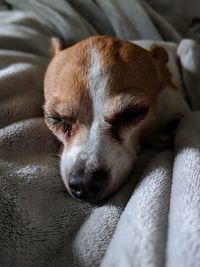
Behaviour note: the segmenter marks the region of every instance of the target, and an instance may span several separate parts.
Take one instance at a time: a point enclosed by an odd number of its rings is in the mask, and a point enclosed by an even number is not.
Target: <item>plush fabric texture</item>
[[[51,0],[0,0],[0,7],[0,267],[41,267],[45,266],[90,267],[100,266],[105,267],[164,267],[198,267],[200,263],[200,113],[200,66],[199,28],[198,20],[188,32],[189,39],[183,39],[180,30],[169,24],[161,6],[162,1],[158,4],[149,1],[129,0],[124,1],[116,0],[59,0],[55,1]],[[187,115],[180,124],[175,135],[174,145],[161,152],[149,149],[141,152],[134,169],[126,183],[112,198],[98,205],[94,205],[74,200],[66,191],[59,175],[59,143],[44,124],[42,107],[43,103],[43,80],[46,67],[50,59],[50,37],[57,36],[70,45],[90,35],[105,34],[115,36],[125,40],[146,40],[175,42],[177,46],[177,57],[181,60],[178,65],[182,79],[182,85],[188,102],[194,111]],[[176,13],[172,8],[169,21],[175,21]],[[191,18],[196,16],[195,5],[189,14]],[[176,0],[177,5],[181,5],[181,0]]]

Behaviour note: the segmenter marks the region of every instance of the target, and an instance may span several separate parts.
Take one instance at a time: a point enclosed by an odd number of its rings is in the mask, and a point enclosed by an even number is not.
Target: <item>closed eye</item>
[[[51,128],[56,131],[60,130],[64,133],[69,135],[71,133],[73,124],[74,124],[75,120],[70,118],[65,118],[55,117],[51,115],[47,114],[45,114],[45,120],[50,127]]]
[[[135,125],[139,123],[140,121],[144,119],[148,112],[149,108],[148,106],[140,105],[134,105],[136,106],[131,106],[127,108],[123,111],[119,113],[116,114],[110,118],[107,118],[106,121],[110,124],[117,127],[118,126],[124,126]]]
[[[140,105],[136,105],[127,108],[122,112],[116,114],[110,118],[107,118],[106,120],[111,126],[111,136],[119,142],[123,142],[121,141],[123,140],[120,135],[120,130],[127,127],[134,127],[144,119],[148,112],[149,108],[148,106]]]

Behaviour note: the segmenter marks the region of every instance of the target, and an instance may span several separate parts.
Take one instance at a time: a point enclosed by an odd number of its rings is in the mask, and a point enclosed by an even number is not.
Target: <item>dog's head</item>
[[[54,56],[46,72],[44,88],[45,98],[45,120],[48,126],[64,145],[62,153],[60,167],[62,178],[69,192],[77,198],[93,201],[98,201],[108,196],[118,189],[124,181],[131,169],[136,158],[138,143],[141,135],[151,126],[155,119],[156,101],[161,84],[157,65],[167,61],[167,54],[162,48],[154,47],[148,51],[132,43],[105,36],[95,36],[82,41],[71,47],[62,50],[59,41],[54,39],[53,52]]]

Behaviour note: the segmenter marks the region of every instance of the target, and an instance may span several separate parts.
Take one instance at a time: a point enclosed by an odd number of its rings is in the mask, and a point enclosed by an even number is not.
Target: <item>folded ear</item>
[[[162,47],[155,45],[151,45],[151,48],[150,46],[149,50],[153,58],[156,62],[156,63],[160,65],[164,65],[168,62],[169,58],[166,50]]]
[[[60,39],[59,39],[55,37],[54,37],[52,38],[51,39],[51,54],[53,58],[56,54],[58,54],[62,49],[62,45]]]
[[[153,59],[154,63],[155,64],[159,80],[160,80],[161,85],[161,89],[167,85],[172,83],[171,78],[171,74],[168,69],[167,67],[167,63],[169,59],[167,52],[164,48],[156,45],[152,45],[149,49],[149,51]]]
[[[64,49],[69,47],[68,45],[64,45],[59,38],[55,37],[52,37],[51,40],[51,53],[52,57],[53,57],[63,50]]]

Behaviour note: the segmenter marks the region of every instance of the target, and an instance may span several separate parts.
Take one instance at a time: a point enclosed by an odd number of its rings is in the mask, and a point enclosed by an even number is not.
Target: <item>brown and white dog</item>
[[[57,137],[64,145],[61,157],[60,170],[63,181],[70,194],[79,199],[85,199],[91,201],[98,201],[107,197],[117,190],[122,185],[133,166],[136,159],[138,145],[142,139],[149,136],[156,123],[157,103],[158,96],[162,89],[168,87],[178,95],[166,65],[168,61],[168,54],[164,48],[156,46],[145,49],[133,43],[106,36],[95,36],[82,41],[68,48],[63,49],[58,39],[53,39],[53,58],[48,67],[45,77],[44,89],[45,99],[45,120],[48,126]],[[184,103],[180,110],[188,110]],[[166,99],[168,93],[164,93],[162,99]],[[161,110],[164,104],[160,104]]]

